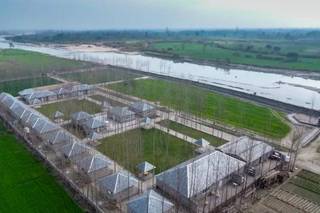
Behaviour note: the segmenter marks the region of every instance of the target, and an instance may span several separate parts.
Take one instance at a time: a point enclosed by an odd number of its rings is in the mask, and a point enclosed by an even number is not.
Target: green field
[[[142,98],[152,101],[159,101],[162,105],[171,107],[179,111],[189,112],[198,116],[228,124],[237,127],[251,130],[261,135],[277,139],[285,137],[290,130],[289,124],[284,123],[279,113],[267,108],[234,98],[228,97],[211,92],[207,90],[192,86],[163,80],[149,79],[144,80],[132,81],[129,82],[109,85],[107,87],[114,90]]]
[[[102,144],[98,146],[98,150],[114,160],[132,172],[136,173],[136,166],[143,161],[147,161],[157,166],[156,173],[158,173],[174,166],[195,156],[194,151],[195,147],[189,143],[155,129],[146,130],[142,129],[136,129],[127,132],[106,138],[100,141]]]
[[[320,47],[315,43],[302,42],[278,41],[259,41],[226,39],[224,40],[212,41],[208,43],[186,42],[157,42],[152,44],[150,48],[151,51],[159,51],[163,53],[172,55],[174,57],[186,57],[197,60],[202,60],[215,62],[239,64],[249,65],[253,65],[261,67],[291,69],[313,71],[320,71]]]
[[[64,119],[70,119],[70,115],[75,112],[82,111],[84,111],[90,114],[93,114],[101,112],[101,107],[98,105],[93,103],[86,100],[82,100],[74,99],[72,100],[58,102],[50,104],[43,105],[39,108],[37,110],[43,114],[51,119],[53,119],[54,113],[57,111],[63,112],[65,116]]]
[[[59,213],[64,212],[82,212],[81,210],[73,201],[64,190],[62,186],[57,183],[54,178],[50,175],[48,170],[37,160],[33,157],[29,151],[25,149],[23,145],[19,143],[13,135],[5,130],[1,124],[0,129],[0,199],[0,212],[19,212],[23,213],[46,212],[55,212]]]
[[[32,78],[17,80],[7,81],[0,83],[0,92],[5,92],[9,93],[14,96],[17,96],[19,91],[30,88],[37,87],[54,84],[59,83],[59,82],[51,78],[45,77],[34,77],[36,78]]]
[[[108,69],[103,70],[99,70],[84,72],[78,72],[62,74],[61,77],[72,81],[78,81],[82,83],[93,84],[108,82],[122,80],[127,80],[139,77],[142,77],[140,76],[132,73],[128,71],[126,71],[120,68],[113,68],[109,67]]]
[[[98,101],[103,102],[105,101],[110,104],[110,105],[114,107],[115,106],[125,106],[125,104],[119,102],[112,99],[110,99],[104,96],[100,95],[93,95],[89,97]]]
[[[73,60],[69,60],[34,52],[14,49],[0,49],[0,80],[9,80],[19,78],[26,78],[39,77],[43,74],[51,72],[55,72],[75,70],[81,68],[91,67],[93,64]]]
[[[316,203],[320,204],[320,187],[319,183],[320,179],[320,175],[304,170],[302,170],[295,176],[290,179],[289,182],[282,186],[282,189],[298,195]]]
[[[199,139],[202,138],[208,141],[212,146],[216,147],[221,145],[225,143],[226,141],[217,137],[205,133],[178,123],[168,120],[164,120],[159,123],[159,124],[168,128],[186,135],[195,139]]]

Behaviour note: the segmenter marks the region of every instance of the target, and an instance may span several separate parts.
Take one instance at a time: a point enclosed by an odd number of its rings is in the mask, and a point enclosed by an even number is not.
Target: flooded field
[[[115,52],[87,51],[70,49],[59,47],[60,48],[26,44],[19,44],[15,43],[15,48],[35,51],[66,58],[73,59],[77,59],[113,65],[128,68],[135,69],[147,72],[189,80],[217,86],[256,95],[295,105],[320,110],[320,80],[306,79],[304,78],[278,74],[236,69],[223,69],[210,66],[179,62],[147,56],[137,53]],[[0,48],[9,48],[8,42],[4,39],[0,37]]]

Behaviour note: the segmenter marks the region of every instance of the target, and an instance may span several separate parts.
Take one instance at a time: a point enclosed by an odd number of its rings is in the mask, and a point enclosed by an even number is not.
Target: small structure
[[[76,159],[74,158],[81,159],[85,156],[89,154],[89,150],[91,150],[87,146],[76,141],[73,141],[72,143],[65,145],[67,146],[62,147],[62,152],[66,158],[71,159]]]
[[[61,144],[65,144],[70,141],[72,141],[72,137],[65,131],[61,129],[58,129],[58,130],[45,134],[43,137],[49,144],[54,145]]]
[[[163,197],[163,196],[152,190],[149,190],[142,195],[132,200],[127,203],[127,212],[130,213],[174,213],[174,204],[172,203],[167,199]]]
[[[143,128],[146,129],[150,129],[154,127],[154,120],[148,117],[145,117],[143,121]]]
[[[98,182],[98,186],[101,192],[106,195],[109,199],[116,201],[120,201],[138,193],[138,180],[126,172],[117,172],[117,173],[101,178]]]
[[[57,99],[62,99],[70,97],[71,86],[67,85],[65,85],[65,86],[53,89],[52,91],[57,95]]]
[[[112,166],[112,162],[102,155],[98,154],[94,154],[86,157],[78,162],[77,163],[78,167],[85,173],[89,175],[95,175],[99,173],[99,171],[104,170],[109,170],[109,174],[113,173],[111,172],[113,171],[108,168]]]
[[[91,117],[82,123],[80,123],[80,124],[84,130],[87,135],[91,134],[93,132],[97,132],[97,133],[101,132],[107,128],[107,125],[108,121],[105,121],[103,117],[99,116],[97,117]]]
[[[71,115],[71,119],[72,123],[74,126],[78,126],[85,122],[86,121],[93,116],[91,116],[91,115],[86,112],[80,111],[81,112],[76,112],[72,114]]]
[[[59,122],[63,121],[64,115],[62,112],[58,111],[56,111],[53,117],[54,117],[54,121]]]
[[[128,107],[113,107],[109,112],[108,116],[113,120],[119,122],[126,122],[131,121],[135,119],[135,113],[129,110]]]
[[[151,117],[155,115],[156,113],[155,107],[147,103],[142,101],[137,101],[139,102],[135,102],[130,106],[130,110],[131,110],[137,114],[143,117]]]
[[[85,84],[78,84],[80,85],[75,85],[72,87],[70,93],[71,91],[72,96],[80,96],[89,95],[93,95],[95,91],[95,87],[91,85]]]
[[[139,170],[139,173],[145,175],[143,176],[147,176],[151,173],[150,172],[154,171],[154,170],[156,167],[150,163],[146,161],[143,162],[137,165],[137,169]]]
[[[201,147],[205,147],[204,148],[210,145],[210,144],[211,143],[206,140],[202,138],[198,140],[193,143]]]
[[[109,111],[112,107],[112,106],[109,102],[105,101],[103,101],[102,104],[102,110],[105,111]]]
[[[93,132],[90,133],[89,138],[91,141],[97,141],[103,137],[99,134],[93,131]]]

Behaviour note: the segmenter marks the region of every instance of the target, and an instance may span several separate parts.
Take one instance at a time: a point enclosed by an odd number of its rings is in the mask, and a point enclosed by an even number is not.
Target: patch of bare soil
[[[314,172],[318,174],[320,174],[320,153],[318,152],[320,149],[320,135],[317,139],[308,146],[300,150],[297,159],[297,166],[301,167]]]

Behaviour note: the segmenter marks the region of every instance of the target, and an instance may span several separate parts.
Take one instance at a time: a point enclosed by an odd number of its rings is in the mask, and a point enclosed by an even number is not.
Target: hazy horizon
[[[143,0],[72,0],[57,0],[53,1],[45,0],[0,0],[0,30],[91,30],[152,29],[156,30],[163,29],[167,27],[171,29],[233,29],[237,28],[244,29],[295,29],[299,28],[316,29],[320,28],[320,14],[318,11],[320,4],[317,0],[307,0],[303,1],[293,0],[282,0],[281,2],[274,0],[244,0],[240,1],[228,0],[221,1],[211,0]]]

